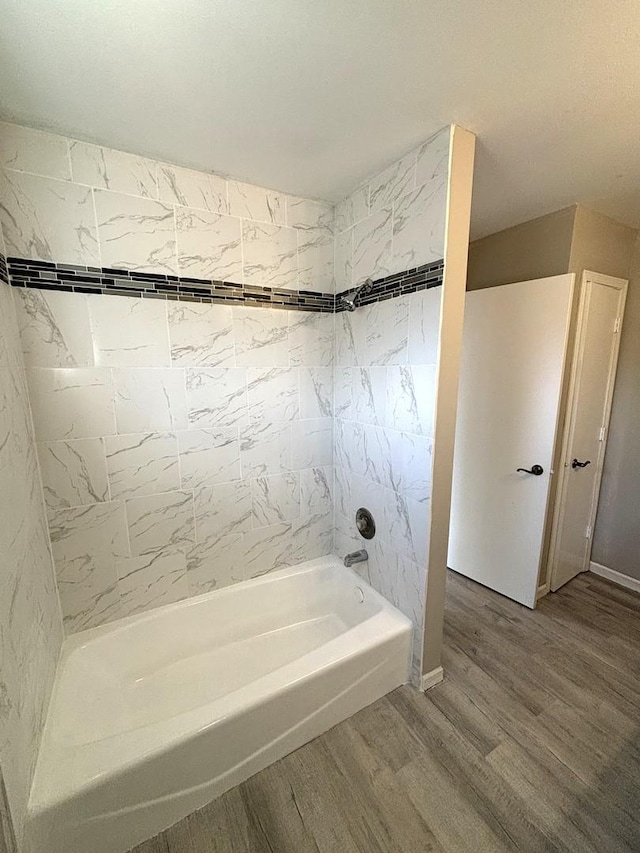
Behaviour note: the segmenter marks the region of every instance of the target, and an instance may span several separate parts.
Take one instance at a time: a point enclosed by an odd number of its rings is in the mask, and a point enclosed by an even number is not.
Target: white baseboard
[[[435,686],[443,681],[444,677],[444,672],[442,666],[440,666],[423,675],[421,681],[421,690],[425,691]]]
[[[590,562],[590,571],[628,589],[640,592],[640,579],[633,578],[602,565],[594,562]]]

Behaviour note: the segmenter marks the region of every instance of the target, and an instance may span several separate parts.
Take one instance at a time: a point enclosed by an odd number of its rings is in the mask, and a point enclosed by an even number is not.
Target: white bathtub
[[[33,853],[121,853],[160,831],[408,680],[412,628],[409,620],[334,557],[313,561],[72,636],[65,642],[52,697],[29,804],[28,849]]]

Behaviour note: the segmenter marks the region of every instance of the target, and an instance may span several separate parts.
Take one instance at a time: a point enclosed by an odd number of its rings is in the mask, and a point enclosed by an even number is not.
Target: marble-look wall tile
[[[252,507],[251,480],[239,480],[231,482],[202,487],[196,490],[194,494],[196,532],[196,541],[212,544],[219,539],[232,534],[237,535],[252,529],[253,512]]]
[[[378,430],[380,440],[384,438],[385,446],[390,448],[386,467],[383,476],[379,482],[418,501],[428,501],[431,494],[431,483],[433,442],[431,438],[393,430]]]
[[[379,484],[363,478],[340,466],[335,468],[335,501],[336,525],[345,535],[357,537],[360,543],[358,547],[366,547],[364,539],[359,535],[355,521],[356,512],[361,506],[369,509],[376,523],[376,537],[384,537],[383,523],[384,519],[384,490]]]
[[[187,428],[187,409],[184,378],[184,371],[176,369],[134,369],[121,368],[113,370],[113,376],[117,430],[119,434],[150,432],[172,432]]]
[[[443,258],[444,250],[447,180],[446,173],[439,181],[435,179],[404,196],[395,206],[393,224],[393,270],[403,270],[413,268]]]
[[[398,554],[398,577],[396,606],[413,622],[414,626],[420,626],[424,617],[424,605],[426,590],[426,574],[424,565],[420,565],[402,554]]]
[[[235,340],[237,367],[287,367],[289,363],[288,324],[287,312],[274,309],[233,307],[233,328]]]
[[[348,367],[336,367],[334,370],[334,413],[336,418],[341,418],[347,420],[351,419],[352,415],[353,382],[352,373],[352,368]]]
[[[235,532],[218,537],[201,541],[189,547],[187,551],[187,578],[191,596],[207,593],[244,580],[246,566],[243,535]]]
[[[289,362],[290,366],[325,367],[332,365],[334,353],[334,315],[321,313],[290,311],[288,332],[289,346]]]
[[[244,281],[249,284],[296,289],[297,253],[297,230],[281,226],[248,220],[243,220],[242,227]]]
[[[73,507],[109,501],[109,491],[104,443],[101,437],[68,441],[45,442],[37,447],[45,499],[49,508]]]
[[[300,418],[307,419],[333,417],[333,370],[329,367],[312,367],[310,368],[300,368],[299,372],[300,384]]]
[[[300,515],[300,479],[298,473],[293,472],[285,474],[257,478],[251,481],[253,528],[282,522],[289,522]]]
[[[241,474],[240,461],[240,448],[237,427],[220,427],[216,429],[192,430],[178,433],[178,443],[182,489],[196,489],[206,485],[211,485],[240,479]]]
[[[335,206],[335,229],[338,234],[365,218],[369,215],[369,186],[367,184],[358,188]]]
[[[377,302],[365,307],[364,312],[367,321],[366,340],[366,363],[372,365],[395,364],[404,364],[407,360],[408,335],[409,331],[409,305],[405,296],[381,302]]]
[[[397,555],[393,548],[381,539],[377,538],[369,544],[368,551],[369,576],[371,585],[382,595],[394,605],[398,595],[398,570]]]
[[[238,282],[242,281],[243,270],[242,261],[242,249],[241,222],[239,218],[213,212],[185,208],[176,210],[178,268],[181,276]]]
[[[177,440],[173,433],[144,433],[115,436],[109,436],[104,439],[106,450],[106,461],[111,497],[117,499],[137,497],[180,489],[180,477]]]
[[[334,264],[335,292],[338,293],[350,289],[353,285],[353,227],[337,235],[334,241]]]
[[[336,546],[340,554],[363,547],[369,552],[367,579],[378,591],[412,618],[421,639],[424,611],[424,589],[426,578],[426,566],[428,515],[428,504],[419,503],[375,483],[353,475],[340,469],[336,469]],[[358,536],[355,526],[355,512],[359,506],[365,506],[371,511],[376,522],[376,538],[367,542]]]
[[[291,469],[291,458],[292,454],[291,439],[291,428],[302,422],[295,421],[292,426],[288,423],[270,423],[266,422],[254,423],[240,429],[240,443],[242,474],[244,478],[286,473]],[[310,467],[303,464],[298,467]]]
[[[15,288],[14,292],[25,364],[30,367],[90,367],[94,365],[93,347],[87,299],[83,294]]]
[[[172,365],[176,367],[235,367],[235,356],[231,307],[220,305],[176,302],[168,303],[169,333]]]
[[[375,330],[370,330],[369,318],[371,306],[365,306],[353,312],[344,311],[335,315],[336,355],[336,365],[341,366],[353,366],[360,365],[365,366],[369,363],[367,355],[367,337],[368,331],[375,335]]]
[[[194,518],[193,495],[192,491],[177,491],[168,493],[131,499],[126,501],[126,512],[131,553],[134,557],[163,552],[168,548],[185,548],[194,542]]]
[[[158,166],[158,180],[159,200],[176,205],[219,213],[227,213],[227,191],[225,179],[216,175],[188,169],[160,162]]]
[[[416,153],[415,151],[395,163],[371,180],[369,187],[369,196],[370,214],[382,208],[387,208],[407,193],[415,188],[416,164]]]
[[[68,142],[66,138],[10,123],[0,122],[0,167],[27,172],[68,181],[71,177],[68,150]]]
[[[329,514],[321,514],[298,518],[293,521],[291,527],[291,555],[290,559],[293,564],[322,557],[332,554],[334,549],[333,522],[333,515]]]
[[[219,538],[230,557],[203,571],[203,585],[192,588],[207,589],[324,552],[331,546],[352,550],[363,543],[354,534],[354,513],[360,504],[372,508],[379,526],[378,540],[371,546],[370,562],[360,569],[383,594],[415,616],[418,639],[421,635],[424,600],[411,575],[426,557],[431,468],[433,382],[440,312],[440,292],[436,290],[372,305],[328,320],[335,325],[335,371],[336,460],[345,465],[346,484],[336,491],[336,523],[342,526],[340,544],[332,545],[333,424],[331,418],[307,418],[326,410],[314,411],[313,378],[326,380],[327,373],[306,368],[331,368],[332,362],[315,331],[318,320],[291,314],[287,335],[282,320],[272,323],[265,310],[253,317],[242,309],[234,309],[234,330],[237,364],[257,369],[252,379],[270,372],[268,368],[300,368],[300,417],[287,424],[259,423],[241,428],[241,466],[243,478],[252,478],[252,490],[272,478],[282,486],[290,480],[290,470],[300,472],[298,517],[292,522],[274,499],[261,521],[260,536],[247,532],[247,491],[227,521],[207,530],[208,512],[201,512],[197,525],[208,538],[199,548],[204,557],[193,565],[210,565],[220,552],[213,544]],[[336,212],[335,277],[339,291],[367,277],[384,275],[400,263],[417,263],[424,248],[425,218],[436,215],[422,186],[434,178],[435,167],[426,179],[425,150],[418,153],[395,165],[339,206]],[[287,199],[286,225],[306,230],[325,226],[304,216],[293,219],[294,203]],[[416,640],[414,668],[419,668],[420,642]],[[261,399],[260,419],[268,418],[265,398]],[[303,251],[298,253],[298,266],[304,275]],[[264,213],[255,219],[273,223],[272,216]],[[234,505],[232,493],[218,506]],[[249,554],[249,568],[241,567]],[[230,564],[239,566],[234,576]],[[340,417],[356,418],[345,423]]]
[[[73,178],[75,182],[107,190],[155,199],[158,195],[156,174],[158,165],[154,161],[120,151],[72,140],[69,147]]]
[[[385,525],[388,531],[388,540],[395,553],[403,555],[422,566],[426,566],[427,562],[428,520],[429,502],[418,502],[396,491],[385,490],[386,500],[384,510],[384,517]]]
[[[392,212],[390,208],[383,208],[354,226],[353,237],[353,282],[357,285],[362,283],[368,278],[377,279],[390,274],[392,258]]]
[[[5,170],[0,176],[0,217],[7,253],[11,256],[61,263],[100,266],[100,259],[91,189],[64,181],[58,181],[29,174]]]
[[[177,274],[176,245],[174,210],[172,206],[150,199],[139,198],[105,190],[95,190],[95,201],[102,262],[102,266],[149,272]]]
[[[334,460],[336,467],[340,467],[353,473],[362,476],[366,469],[363,446],[365,426],[356,422],[337,419],[334,423]]]
[[[420,146],[417,153],[416,187],[419,187],[424,184],[431,182],[434,178],[439,181],[443,175],[448,179],[448,165],[450,149],[450,127],[445,127]]]
[[[333,504],[333,467],[315,467],[300,471],[300,514],[304,517],[318,514],[323,515],[331,511]]]
[[[299,415],[300,392],[299,379],[299,372],[297,368],[271,368],[265,369],[249,368],[247,380],[247,394],[249,417],[250,421],[260,423],[267,421],[288,421],[296,419]]]
[[[68,631],[78,631],[106,622],[118,617],[120,610],[120,603],[117,585],[116,560],[129,556],[129,551],[123,503],[119,502],[93,504],[89,506],[57,509],[50,512],[50,534],[65,625]]]
[[[189,596],[185,554],[182,550],[175,548],[161,553],[129,558],[116,563],[121,617],[130,616],[154,608],[179,601]]]
[[[62,638],[62,622],[47,531],[45,510],[39,479],[37,460],[15,310],[11,290],[6,284],[0,284],[0,469],[2,476],[0,495],[0,763],[8,795],[17,843],[21,845],[30,788]]]
[[[228,184],[228,191],[229,213],[242,218],[260,222],[284,225],[286,218],[286,210],[284,198],[280,193],[256,186],[231,180]]]
[[[186,369],[186,388],[189,428],[214,428],[222,425],[229,426],[246,424],[248,420],[247,391],[247,370],[243,368],[204,368],[202,369]]]
[[[291,425],[291,468],[298,471],[306,468],[332,466],[333,462],[333,421],[330,417],[320,419],[302,420],[294,421]]]
[[[439,334],[441,308],[442,288],[432,288],[412,295],[407,298],[409,309],[408,363],[414,365],[433,365],[437,363],[440,332]]]
[[[354,428],[359,426],[351,421],[347,421],[337,418],[334,421],[334,459],[336,472],[340,467],[351,472],[352,468],[350,451],[353,441],[352,432]]]
[[[110,370],[102,368],[84,369],[80,368],[58,369],[32,369],[27,370],[27,375],[36,436],[40,442],[61,439],[89,438],[115,434],[113,391]]]
[[[334,209],[331,204],[298,197],[288,196],[286,200],[286,222],[288,226],[305,230],[321,228],[330,233],[333,231],[334,217]]]
[[[282,522],[271,525],[257,528],[243,535],[243,543],[245,563],[245,575],[247,579],[256,577],[292,564],[292,539],[291,535],[292,527],[291,523]]]
[[[397,430],[429,436],[433,436],[433,422],[436,388],[436,366],[415,366],[405,365],[387,368],[386,405],[386,425]]]
[[[96,366],[111,367],[169,367],[171,362],[167,326],[167,303],[163,300],[155,300],[94,295],[88,300],[95,362]]]
[[[297,287],[301,290],[314,290],[324,292],[334,292],[334,254],[333,237],[330,231],[317,228],[313,229],[309,228],[304,230],[297,230]]]
[[[386,397],[386,379],[387,367],[368,367],[354,368],[352,372],[353,418],[361,423],[377,425],[381,426],[385,424],[385,415],[387,402]]]

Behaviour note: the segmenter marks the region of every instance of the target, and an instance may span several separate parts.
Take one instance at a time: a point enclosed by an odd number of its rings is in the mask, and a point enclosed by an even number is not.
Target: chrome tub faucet
[[[347,554],[344,558],[343,562],[346,567],[350,567],[357,563],[363,562],[368,560],[368,554],[365,548],[357,551]]]

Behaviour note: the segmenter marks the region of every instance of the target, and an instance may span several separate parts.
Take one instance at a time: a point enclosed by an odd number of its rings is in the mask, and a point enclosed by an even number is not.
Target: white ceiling
[[[579,201],[640,228],[640,2],[632,0],[288,0],[5,0],[0,11],[0,114],[11,120],[193,167],[212,170],[300,195],[339,200],[367,176],[389,164],[444,124],[456,122],[479,134],[472,232],[477,237]]]

